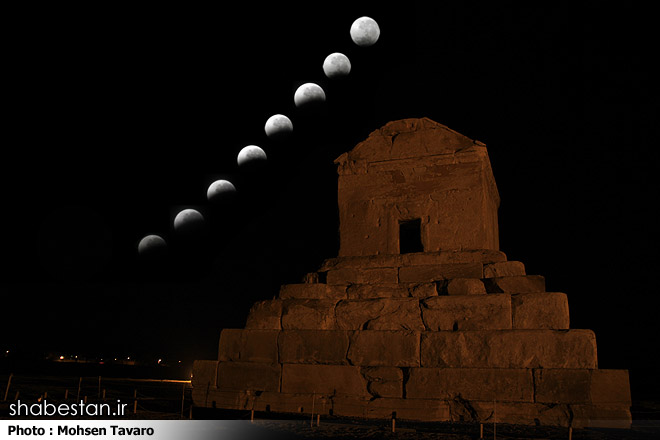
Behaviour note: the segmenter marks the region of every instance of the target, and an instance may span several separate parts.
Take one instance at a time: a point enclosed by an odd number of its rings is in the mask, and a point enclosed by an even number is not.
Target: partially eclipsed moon
[[[221,179],[214,182],[210,185],[207,191],[207,197],[209,201],[214,202],[219,202],[230,198],[234,196],[236,192],[235,186],[230,182],[226,180]]]
[[[293,131],[293,125],[291,121],[287,116],[279,114],[275,114],[268,119],[265,125],[265,131],[268,137],[272,138],[283,137],[289,134]]]
[[[325,101],[326,98],[325,93],[322,88],[318,85],[313,83],[306,83],[298,87],[294,95],[294,104],[298,107],[308,106],[312,104],[319,104]]]
[[[141,239],[138,245],[138,253],[143,256],[151,256],[160,255],[166,250],[167,246],[166,241],[161,237],[157,235],[148,235]]]
[[[174,220],[174,229],[178,232],[184,232],[184,233],[197,231],[203,226],[204,222],[204,218],[200,212],[194,209],[184,209],[177,214]]]
[[[243,148],[239,153],[237,157],[237,162],[239,166],[243,166],[260,162],[265,162],[267,159],[266,153],[259,147],[255,145],[250,145]]]
[[[375,44],[380,35],[380,29],[376,21],[369,17],[363,16],[354,21],[350,29],[350,35],[355,44],[365,47]]]
[[[323,70],[328,78],[337,78],[342,77],[348,75],[351,69],[351,65],[350,61],[346,55],[339,53],[332,53],[325,58],[323,65]]]

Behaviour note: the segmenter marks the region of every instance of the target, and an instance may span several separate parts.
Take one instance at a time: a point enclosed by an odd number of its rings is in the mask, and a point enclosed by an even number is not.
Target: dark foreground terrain
[[[17,398],[26,403],[34,403],[44,398],[53,403],[65,402],[72,403],[78,399],[85,399],[89,402],[122,402],[128,404],[126,414],[115,419],[199,419],[244,420],[249,423],[252,415],[249,411],[222,411],[193,407],[191,397],[191,385],[181,374],[161,369],[154,371],[126,368],[93,370],[57,367],[48,371],[33,371],[13,374],[10,387],[6,390],[10,373],[0,372],[0,419],[24,419],[49,417],[10,417],[9,406]],[[248,425],[257,438],[276,439],[480,439],[480,425],[476,423],[425,423],[396,420],[394,433],[391,420],[358,420],[335,417],[321,416],[317,427],[316,415],[280,415],[269,413],[254,413],[254,422]],[[660,401],[655,397],[654,378],[649,381],[637,382],[633,380],[632,429],[576,429],[571,432],[572,439],[603,440],[625,439],[647,440],[660,438]],[[483,424],[483,439],[569,439],[568,428],[497,424]],[[6,393],[8,401],[1,401]]]

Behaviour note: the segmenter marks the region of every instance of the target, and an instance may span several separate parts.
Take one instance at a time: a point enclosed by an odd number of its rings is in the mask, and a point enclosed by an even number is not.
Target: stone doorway
[[[421,219],[404,220],[399,222],[399,250],[400,254],[409,253],[424,252],[421,236]]]

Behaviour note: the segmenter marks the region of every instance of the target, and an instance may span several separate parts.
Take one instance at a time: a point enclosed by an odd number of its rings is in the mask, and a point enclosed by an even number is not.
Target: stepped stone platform
[[[282,285],[276,298],[254,302],[243,329],[222,329],[217,360],[196,360],[193,375],[193,404],[217,408],[373,418],[398,418],[423,421],[471,421],[553,425],[579,427],[630,427],[630,388],[627,370],[598,369],[596,338],[591,330],[570,328],[568,298],[564,292],[547,292],[543,275],[527,274],[523,262],[509,260],[498,248],[496,212],[499,199],[483,144],[473,142],[437,123],[425,119],[397,121],[386,126],[339,160],[340,256],[324,261],[316,272],[305,275],[302,283]],[[404,236],[412,223],[415,252],[404,252]],[[383,148],[383,137],[390,137],[385,160],[369,148]],[[422,193],[430,191],[435,195],[422,204],[412,186]],[[359,181],[360,191],[341,178],[346,176]],[[444,167],[430,167],[438,156]],[[440,199],[443,213],[431,201]],[[376,178],[365,180],[371,172]]]
[[[570,329],[567,296],[559,292],[545,292],[543,276],[527,275],[522,262],[508,261],[501,251],[476,250],[355,258],[337,258],[325,261],[316,276],[305,277],[315,282],[283,285],[276,299],[256,302],[250,311],[245,328],[221,330],[218,360],[196,361],[193,378],[194,404],[222,408],[297,413],[311,411],[314,404],[316,413],[362,417],[396,417],[416,420],[493,421],[495,405],[498,422],[553,425],[629,427],[631,403],[627,370],[598,370],[596,339],[591,330]],[[402,268],[405,282],[399,282]],[[369,269],[369,275],[357,275]]]

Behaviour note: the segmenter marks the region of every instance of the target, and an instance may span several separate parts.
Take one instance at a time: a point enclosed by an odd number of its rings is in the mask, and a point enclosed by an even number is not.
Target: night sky
[[[188,360],[215,358],[220,329],[243,326],[252,302],[273,297],[281,284],[296,282],[338,251],[337,176],[333,160],[391,120],[425,116],[487,145],[502,202],[499,210],[501,250],[511,259],[524,262],[528,273],[546,276],[547,290],[568,294],[572,328],[588,328],[596,331],[601,368],[658,367],[651,336],[658,333],[657,298],[657,144],[650,139],[657,132],[650,66],[652,62],[650,13],[626,6],[604,11],[599,3],[494,3],[468,5],[464,2],[389,3],[378,8],[265,6],[244,2],[229,8],[185,6],[26,9],[3,13],[9,34],[4,46],[2,195],[1,350]],[[181,208],[196,207],[206,218],[206,240],[191,244],[173,234],[172,219]],[[349,37],[350,23],[366,14],[380,24],[381,37],[373,47],[357,47]],[[300,111],[292,101],[296,87],[312,81],[324,87],[328,101],[316,111]],[[169,242],[167,260],[152,265],[138,259],[137,243],[146,234],[159,234]],[[269,157],[267,167],[256,173],[246,173],[235,164],[238,151],[250,143],[261,146]],[[295,133],[287,143],[272,142],[264,133],[265,120],[278,112],[292,119]],[[205,200],[208,185],[220,177],[236,185],[239,197],[232,203],[213,207]],[[352,62],[352,73],[344,80],[328,80],[321,69],[324,58],[332,52],[343,52]]]

